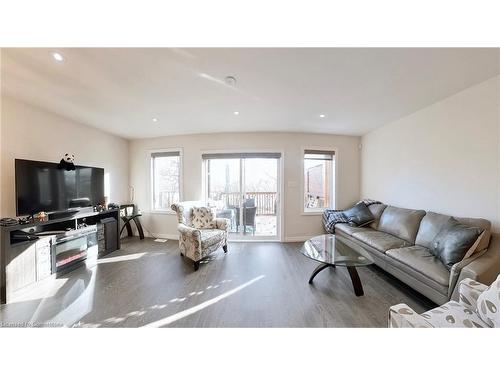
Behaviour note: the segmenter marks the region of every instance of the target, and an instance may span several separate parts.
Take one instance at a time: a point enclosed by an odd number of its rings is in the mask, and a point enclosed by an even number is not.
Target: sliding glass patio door
[[[205,188],[206,197],[210,205],[215,209],[217,217],[227,218],[231,221],[230,238],[235,239],[279,239],[280,218],[279,211],[280,161],[281,155],[277,153],[219,153],[217,154],[204,154]]]

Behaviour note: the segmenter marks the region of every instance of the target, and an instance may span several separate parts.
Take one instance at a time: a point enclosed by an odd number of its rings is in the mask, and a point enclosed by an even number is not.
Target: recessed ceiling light
[[[158,119],[154,117],[155,118],[152,118],[153,123],[154,122],[157,122],[158,120]]]
[[[234,113],[233,111],[234,115],[238,115],[241,113],[238,111],[234,111]]]
[[[52,52],[52,57],[58,62],[63,62],[64,60],[64,59],[63,55],[58,52]]]
[[[325,118],[325,114],[320,114],[319,117],[321,118]]]

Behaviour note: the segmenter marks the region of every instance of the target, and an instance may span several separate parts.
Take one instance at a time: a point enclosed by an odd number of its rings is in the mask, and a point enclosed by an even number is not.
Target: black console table
[[[137,212],[134,204],[120,205],[121,215],[121,219],[123,220],[123,224],[122,228],[120,232],[120,237],[125,227],[127,230],[127,234],[129,237],[133,237],[133,231],[130,222],[133,221],[137,228],[140,239],[142,240],[145,238],[143,230],[141,223],[139,218],[143,215]]]
[[[83,209],[68,217],[61,217],[41,222],[0,227],[0,303],[7,303],[12,295],[27,288],[35,287],[37,283],[50,277],[57,277],[60,269],[64,268],[66,272],[83,265],[90,267],[96,264],[96,259],[120,248],[120,239],[119,226],[120,214],[118,209],[112,209],[94,213],[92,209]],[[70,260],[75,256],[68,256],[68,260],[57,259],[57,245],[75,237],[82,238],[88,235],[88,251],[82,255],[81,261],[75,261],[70,268],[63,263]]]

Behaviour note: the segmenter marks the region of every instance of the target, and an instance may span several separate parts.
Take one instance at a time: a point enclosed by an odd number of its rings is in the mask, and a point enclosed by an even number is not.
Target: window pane
[[[180,198],[180,156],[161,156],[161,157],[152,157],[153,165],[153,210],[170,210],[171,203],[179,202]]]
[[[206,161],[207,165],[208,189],[208,200],[219,209],[221,209],[235,206],[239,206],[241,200],[240,183],[240,159],[212,159]]]
[[[332,186],[333,162],[331,155],[325,155],[315,154],[311,159],[311,155],[307,153],[304,157],[304,209],[309,210],[321,209],[333,206],[333,194],[334,194]]]

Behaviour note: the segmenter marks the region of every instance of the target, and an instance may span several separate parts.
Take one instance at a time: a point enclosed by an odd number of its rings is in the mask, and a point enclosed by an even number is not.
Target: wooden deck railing
[[[245,199],[255,199],[255,205],[257,208],[256,215],[276,215],[276,204],[277,192],[247,192],[245,195]],[[241,206],[242,200],[242,193],[229,193],[221,192],[213,194],[210,198],[216,200],[222,200],[227,208],[229,206],[234,206],[238,207]]]
[[[245,195],[245,199],[254,199],[256,208],[256,215],[276,215],[276,206],[277,192],[247,192]],[[210,199],[217,201],[222,201],[225,207],[240,207],[242,203],[242,193],[233,193],[217,192],[211,194]],[[178,200],[178,192],[161,191],[159,194],[157,208],[165,209],[169,209],[171,204],[172,203]]]

